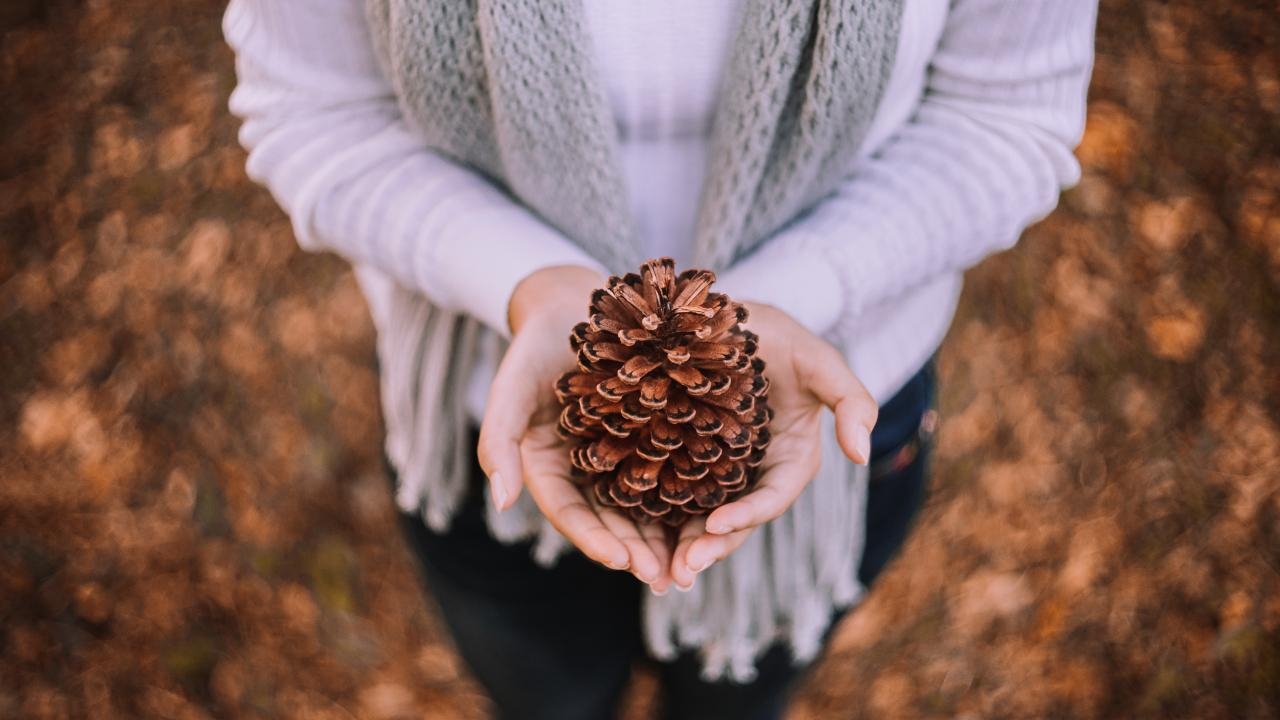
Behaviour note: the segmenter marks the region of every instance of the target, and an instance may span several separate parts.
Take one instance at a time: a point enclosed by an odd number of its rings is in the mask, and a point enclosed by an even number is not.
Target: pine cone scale
[[[558,430],[570,445],[570,458],[576,480],[590,487],[599,503],[621,509],[638,521],[678,525],[734,499],[753,486],[769,440],[768,384],[763,363],[756,355],[759,338],[739,325],[747,319],[745,307],[712,290],[715,274],[705,270],[687,270],[677,275],[669,257],[647,262],[638,272],[610,278],[607,287],[591,293],[588,319],[574,327],[569,343],[578,357],[579,370],[563,375],[555,385],[555,396],[562,405]]]

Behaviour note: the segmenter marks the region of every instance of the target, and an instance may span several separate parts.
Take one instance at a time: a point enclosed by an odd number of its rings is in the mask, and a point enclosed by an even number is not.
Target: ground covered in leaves
[[[225,103],[234,80],[217,1],[19,0],[0,10],[0,72],[7,102],[0,114],[0,718],[484,717],[486,700],[456,661],[418,588],[396,531],[378,453],[381,434],[371,328],[356,284],[340,260],[298,252],[286,220],[265,191],[248,182]],[[831,653],[799,696],[793,717],[1276,717],[1280,708],[1280,174],[1280,21],[1271,3],[1104,2],[1081,185],[1016,248],[971,271],[961,311],[941,354],[942,424],[930,503],[903,557],[839,630]],[[654,685],[641,676],[628,715],[643,718]]]

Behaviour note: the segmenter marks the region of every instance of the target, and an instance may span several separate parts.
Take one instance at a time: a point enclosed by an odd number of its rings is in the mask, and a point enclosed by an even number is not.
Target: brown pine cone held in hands
[[[709,290],[716,277],[708,270],[687,270],[676,277],[672,258],[646,261],[640,273],[610,278],[608,287],[592,293],[589,321],[576,325],[570,340],[580,368],[559,378],[555,390],[562,407],[559,423],[560,434],[570,442],[574,479],[590,489],[602,504],[625,509],[635,520],[680,525],[692,516],[703,515],[752,488],[769,442],[768,380],[763,376],[764,362],[755,356],[759,338],[738,325],[748,317],[744,306]]]

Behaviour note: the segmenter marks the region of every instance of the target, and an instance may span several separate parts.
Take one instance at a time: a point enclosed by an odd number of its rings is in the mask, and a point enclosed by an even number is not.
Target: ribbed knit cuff
[[[719,275],[715,290],[726,293],[735,300],[759,302],[779,308],[817,335],[822,336],[836,326],[845,303],[842,284],[834,266],[815,248],[805,246],[804,239],[798,231],[784,232],[766,242],[755,252]]]

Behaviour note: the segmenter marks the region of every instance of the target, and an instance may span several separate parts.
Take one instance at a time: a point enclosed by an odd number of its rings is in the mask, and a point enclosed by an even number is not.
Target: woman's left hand
[[[845,455],[855,463],[866,464],[870,458],[870,434],[878,415],[878,405],[852,372],[840,352],[776,307],[745,302],[750,315],[745,325],[759,336],[758,355],[766,362],[765,375],[770,380],[769,403],[776,415],[769,426],[772,436],[756,487],[744,496],[713,511],[709,515],[689,521],[681,529],[671,563],[671,576],[678,588],[690,588],[697,574],[737,549],[757,527],[781,515],[792,504],[817,473],[821,459],[820,419],[823,408],[829,408],[835,413],[837,438]]]

